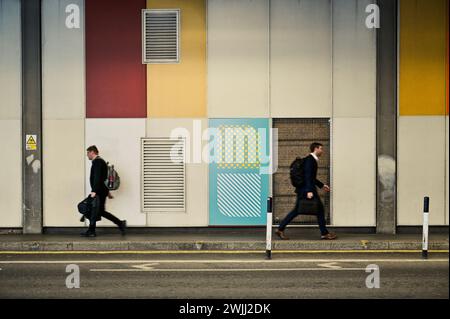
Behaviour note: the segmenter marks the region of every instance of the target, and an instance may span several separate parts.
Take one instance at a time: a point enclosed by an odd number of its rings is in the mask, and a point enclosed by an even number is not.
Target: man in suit
[[[318,222],[321,234],[321,239],[326,240],[333,240],[337,238],[336,234],[331,233],[327,230],[325,218],[324,206],[318,194],[317,187],[322,188],[327,192],[331,190],[329,186],[324,184],[317,179],[318,161],[323,152],[323,145],[317,142],[310,144],[310,149],[311,153],[304,159],[303,166],[303,182],[300,186],[296,188],[297,200],[295,207],[284,219],[280,224],[276,233],[281,239],[285,240],[290,239],[283,233],[286,227],[298,214],[299,199],[316,199],[318,206],[318,210],[317,214]]]
[[[87,158],[92,161],[92,164],[90,174],[91,197],[98,197],[98,207],[94,208],[91,216],[89,228],[86,232],[81,234],[82,236],[89,237],[96,237],[96,226],[97,216],[99,215],[111,221],[117,225],[122,233],[123,234],[125,233],[126,225],[126,220],[122,221],[110,213],[105,210],[105,206],[106,198],[113,198],[109,191],[108,187],[105,184],[105,180],[107,179],[108,169],[106,162],[99,156],[99,152],[96,146],[94,145],[87,148]]]

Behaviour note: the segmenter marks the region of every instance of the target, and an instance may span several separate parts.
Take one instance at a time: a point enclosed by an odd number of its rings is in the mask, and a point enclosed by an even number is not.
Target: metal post
[[[429,197],[424,197],[423,219],[423,230],[422,251],[422,256],[423,260],[428,258],[428,242],[429,222]]]
[[[272,206],[272,197],[268,197],[267,202],[267,217],[266,238],[266,259],[272,259]]]

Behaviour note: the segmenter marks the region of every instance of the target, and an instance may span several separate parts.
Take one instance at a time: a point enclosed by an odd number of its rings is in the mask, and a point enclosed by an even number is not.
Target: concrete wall
[[[21,185],[22,181],[22,170],[21,149],[22,145],[21,136],[21,35],[20,0],[0,0],[0,119],[0,149],[2,150],[0,154],[0,179],[3,183],[0,183],[0,227],[21,227],[22,223],[22,189]]]
[[[189,137],[185,146],[190,147],[190,163],[186,164],[186,211],[181,213],[177,212],[153,212],[147,214],[147,226],[208,226],[208,163],[194,163],[195,155],[193,146],[194,140],[198,141],[201,136],[203,130],[207,129],[208,123],[206,118],[186,118],[182,119],[148,119],[146,137],[170,137],[174,129],[181,128]],[[203,147],[206,142],[202,142]]]
[[[42,87],[43,119],[43,166],[44,226],[81,226],[76,206],[85,196],[85,180],[84,159],[85,155],[84,140],[85,97],[84,28],[84,1],[55,0],[43,0],[42,5],[42,69],[43,83]],[[80,9],[80,28],[67,28],[66,19],[69,14],[65,12],[68,4],[76,4]]]
[[[332,7],[333,32],[332,37],[333,50],[332,77],[333,84],[332,133],[332,224],[336,226],[375,226],[376,206],[376,129],[375,123],[376,111],[376,34],[374,30],[366,28],[365,22],[366,16],[365,7],[373,1],[367,0],[334,0]]]

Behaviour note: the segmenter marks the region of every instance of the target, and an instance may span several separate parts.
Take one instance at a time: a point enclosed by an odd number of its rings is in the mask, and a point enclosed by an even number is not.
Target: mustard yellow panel
[[[147,9],[180,9],[180,62],[176,64],[147,64],[147,109],[148,117],[206,117],[206,9],[205,0],[147,0]]]
[[[446,39],[448,26],[447,17],[448,0],[401,0],[400,5],[400,83],[399,91],[400,115],[446,115],[446,110]]]

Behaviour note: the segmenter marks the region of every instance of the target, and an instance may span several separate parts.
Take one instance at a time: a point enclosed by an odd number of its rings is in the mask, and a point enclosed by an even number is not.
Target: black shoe
[[[122,235],[125,235],[125,231],[126,231],[127,224],[126,220],[123,220],[123,222],[122,220],[118,226],[120,231],[121,231]]]
[[[80,222],[85,222],[85,216],[84,215],[80,218]]]
[[[96,232],[94,231],[89,230],[85,232],[80,234],[80,236],[85,237],[96,237]]]

